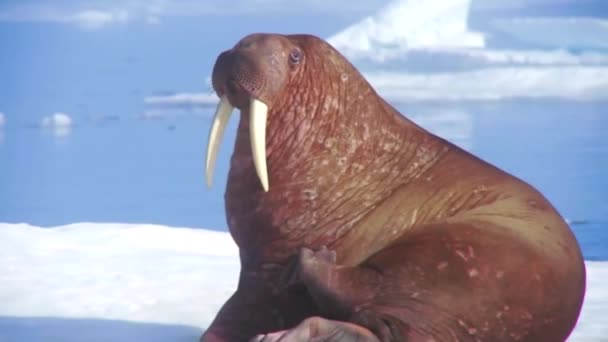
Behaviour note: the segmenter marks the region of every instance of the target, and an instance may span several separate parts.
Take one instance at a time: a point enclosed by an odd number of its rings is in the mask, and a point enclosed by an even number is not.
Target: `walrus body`
[[[382,99],[352,65],[330,45],[313,36],[257,34],[249,36],[218,57],[213,74],[213,85],[224,106],[240,108],[241,117],[225,198],[230,231],[239,248],[242,267],[237,289],[200,340],[205,341],[244,341],[249,340],[280,341],[565,341],[577,321],[585,291],[585,269],[580,250],[571,230],[547,200],[533,187],[415,125]],[[263,140],[266,150],[259,151],[259,115],[254,112],[261,101],[267,108]],[[217,149],[217,131],[209,144]]]

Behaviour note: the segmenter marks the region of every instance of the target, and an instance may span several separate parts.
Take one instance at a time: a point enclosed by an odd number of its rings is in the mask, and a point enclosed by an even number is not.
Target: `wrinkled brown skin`
[[[225,197],[230,232],[239,247],[242,267],[238,287],[200,340],[204,341],[307,341],[565,341],[577,321],[585,292],[585,268],[579,247],[571,231],[552,205],[533,187],[412,123],[381,98],[361,75],[340,53],[316,36],[257,34],[245,37],[235,47],[219,55],[213,73],[213,86],[219,96],[227,94],[230,102],[242,111]],[[248,129],[248,99],[251,95],[268,104],[267,151],[270,191],[264,192],[253,167]],[[302,54],[298,63],[292,63],[288,55],[297,48]]]

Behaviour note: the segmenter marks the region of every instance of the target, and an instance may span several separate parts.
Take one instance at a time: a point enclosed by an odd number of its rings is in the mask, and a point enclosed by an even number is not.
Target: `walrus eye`
[[[302,54],[300,49],[296,48],[295,48],[290,52],[289,57],[289,59],[290,63],[295,64],[299,64],[301,60]]]

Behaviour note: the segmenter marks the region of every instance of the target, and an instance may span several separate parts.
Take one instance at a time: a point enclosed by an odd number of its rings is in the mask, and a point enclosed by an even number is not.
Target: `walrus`
[[[219,55],[212,70],[212,86],[220,99],[210,132],[206,163],[207,181],[210,187],[217,153],[227,121],[235,108],[241,112],[225,195],[225,209],[230,232],[239,249],[241,268],[237,289],[201,337],[205,341],[564,341],[573,329],[581,309],[585,290],[585,268],[579,245],[565,221],[545,197],[532,186],[413,123],[382,98],[347,59],[323,39],[310,35],[259,34],[248,35]]]

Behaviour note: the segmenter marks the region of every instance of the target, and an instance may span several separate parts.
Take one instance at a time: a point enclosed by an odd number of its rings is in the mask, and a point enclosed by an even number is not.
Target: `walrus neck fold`
[[[310,246],[332,245],[338,241],[397,189],[425,172],[444,152],[443,144],[402,116],[378,95],[360,73],[331,46],[309,37],[294,37],[305,56],[304,62],[296,67],[279,65],[282,86],[259,98],[268,105],[265,140],[268,183],[260,166],[260,156],[252,156],[251,107],[243,104],[246,96],[261,95],[238,91],[232,93],[231,103],[241,111],[240,120],[225,196],[226,214],[230,230],[243,255],[258,253],[242,259],[253,265],[258,261],[282,260],[303,245]],[[250,61],[239,66],[261,63],[271,56],[265,48],[281,53],[282,39],[256,38],[255,44],[236,45],[240,48],[262,46],[261,54],[246,54],[243,60]],[[214,84],[221,96],[223,89],[225,71],[231,70],[231,60],[222,58],[219,62]],[[268,72],[260,76],[267,78],[273,69],[263,67]],[[307,52],[307,44],[314,44],[314,51]],[[354,200],[358,201],[359,206],[345,205]]]
[[[310,91],[320,95],[295,93],[290,98],[269,111],[266,146],[270,191],[264,192],[256,175],[250,147],[250,116],[247,110],[242,110],[225,198],[228,223],[242,252],[270,250],[259,246],[282,240],[270,257],[279,259],[292,253],[300,245],[331,245],[350,230],[370,211],[396,189],[390,184],[405,184],[411,179],[417,177],[437,159],[443,150],[437,149],[432,139],[421,139],[422,130],[399,115],[387,104],[378,102],[378,98],[364,81],[354,79],[349,89],[343,84],[326,82]],[[358,198],[361,205],[356,209],[340,204]],[[246,257],[249,262],[253,260],[268,260],[267,256]],[[306,102],[306,98],[319,96],[319,102]],[[378,107],[386,109],[382,114],[377,112]],[[351,113],[362,113],[360,118]],[[348,94],[358,94],[354,98]]]

